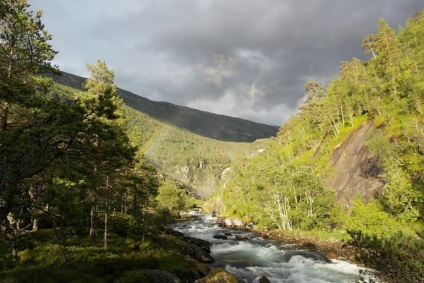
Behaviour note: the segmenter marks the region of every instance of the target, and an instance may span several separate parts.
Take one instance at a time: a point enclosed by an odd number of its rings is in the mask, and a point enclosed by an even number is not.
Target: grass
[[[118,279],[127,271],[146,269],[155,269],[167,271],[174,273],[181,279],[193,281],[202,275],[206,275],[208,271],[204,265],[174,251],[171,237],[164,238],[160,236],[142,241],[137,237],[121,237],[111,234],[108,251],[101,247],[91,245],[88,238],[81,238],[73,236],[62,244],[58,244],[53,237],[44,237],[40,235],[50,234],[46,231],[41,231],[27,236],[26,240],[28,248],[19,251],[19,262],[16,267],[4,270],[0,274],[1,282],[9,283],[28,282],[70,282],[113,282]]]
[[[293,230],[291,231],[284,231],[284,233],[293,238],[302,239],[313,239],[319,241],[344,241],[346,240],[348,236],[346,232],[342,230],[335,230],[331,231],[317,230],[306,231],[302,230]]]
[[[325,140],[320,146],[319,152],[314,156],[316,150],[316,146],[312,148],[300,155],[295,158],[292,165],[301,166],[299,165],[314,164],[315,169],[316,167],[319,172],[325,172],[328,168],[328,163],[331,157],[332,153],[342,142],[346,140],[349,135],[356,130],[367,121],[369,120],[368,115],[364,115],[360,116],[355,116],[353,120],[353,127],[350,125],[341,125],[339,129],[339,134],[336,136],[333,135]],[[287,148],[289,151],[291,145],[288,145]]]

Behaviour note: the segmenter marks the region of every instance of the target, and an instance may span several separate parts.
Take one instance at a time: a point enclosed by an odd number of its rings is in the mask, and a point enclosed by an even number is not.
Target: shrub
[[[349,234],[353,236],[354,241],[357,233],[361,234],[361,237],[365,236],[366,237],[387,238],[395,232],[400,230],[400,226],[388,213],[384,212],[381,206],[377,201],[372,201],[368,204],[364,204],[360,198],[354,201],[353,209],[350,216],[346,221],[345,227]]]
[[[402,232],[396,232],[386,239],[380,239],[376,237],[361,235],[360,239],[362,246],[366,246],[368,249],[360,249],[358,256],[361,261],[368,266],[376,269],[387,275],[393,282],[424,282],[424,243],[423,239],[416,235],[409,235]]]

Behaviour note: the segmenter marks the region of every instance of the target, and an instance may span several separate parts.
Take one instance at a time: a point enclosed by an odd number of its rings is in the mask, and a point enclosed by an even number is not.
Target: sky
[[[409,17],[424,8],[424,1],[420,0],[200,0],[76,0],[69,1],[49,0],[27,0],[33,10],[43,10],[45,28],[53,35],[52,46],[58,53],[54,61],[61,70],[81,76],[87,77],[86,65],[102,59],[115,73],[115,82],[118,87],[156,101],[163,101],[220,114],[246,119],[261,123],[280,126],[295,113],[304,96],[304,83],[314,80],[326,85],[338,74],[341,62],[350,60],[354,57],[367,60],[361,48],[363,37],[376,32],[379,18],[384,18],[393,29],[403,25]]]

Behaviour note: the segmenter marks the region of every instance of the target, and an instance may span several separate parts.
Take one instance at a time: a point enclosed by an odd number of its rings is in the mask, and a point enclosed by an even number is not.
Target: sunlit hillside
[[[423,245],[424,185],[424,82],[424,13],[420,12],[409,19],[405,27],[396,32],[381,18],[378,24],[378,32],[365,38],[362,45],[366,53],[372,54],[372,58],[364,63],[355,58],[341,64],[340,73],[326,87],[315,81],[305,83],[306,101],[300,106],[299,113],[282,126],[275,141],[261,153],[233,168],[223,181],[215,197],[215,207],[222,216],[242,219],[247,223],[254,223],[267,229],[276,229],[284,231],[305,230],[340,230],[347,231],[352,242],[361,247],[366,246],[375,248],[378,252],[361,254],[362,260],[375,267],[390,273],[394,277],[403,278],[402,268],[411,269],[410,281],[414,272],[424,273],[422,264],[414,268],[415,256],[423,260],[423,254],[418,247]],[[402,245],[402,241],[415,255],[398,254],[391,246]],[[385,253],[383,258],[375,255]]]

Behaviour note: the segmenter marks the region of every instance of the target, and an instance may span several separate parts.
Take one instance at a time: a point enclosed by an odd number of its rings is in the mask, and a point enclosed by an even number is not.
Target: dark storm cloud
[[[279,125],[295,112],[303,94],[303,85],[310,79],[326,84],[333,78],[343,60],[349,60],[353,57],[365,58],[360,46],[364,36],[377,31],[378,18],[383,17],[394,28],[404,24],[405,20],[414,13],[424,8],[424,2],[417,0],[338,0],[306,0],[300,1],[278,0],[154,0],[147,1],[131,0],[97,0],[85,1],[29,0],[34,8],[44,10],[47,29],[54,35],[53,46],[60,52],[56,59],[61,69],[85,76],[85,63],[93,63],[98,59],[105,60],[110,67],[114,69],[118,86],[154,100],[168,101],[178,104],[266,123]]]

